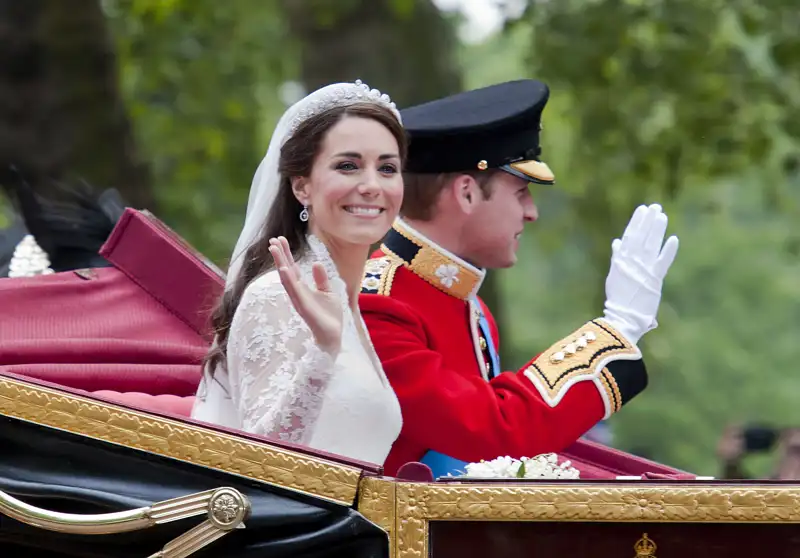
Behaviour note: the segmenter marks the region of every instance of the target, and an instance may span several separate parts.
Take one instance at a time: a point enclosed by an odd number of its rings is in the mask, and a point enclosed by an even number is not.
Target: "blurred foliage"
[[[66,2],[56,0],[0,0],[0,168],[14,165],[37,192],[56,200],[63,194],[58,184],[74,183],[76,178],[87,180],[101,189],[113,186],[120,189],[135,204],[148,205],[152,203],[148,165],[140,159],[118,85],[118,67],[106,20],[97,0]]]
[[[462,89],[461,73],[455,59],[458,44],[451,21],[440,12],[431,0],[281,0],[292,36],[300,55],[299,78],[310,92],[330,83],[360,79],[371,86],[389,94],[399,107],[408,106],[458,92]]]
[[[590,235],[603,241],[593,249],[601,262],[607,255],[608,222],[621,223],[640,202],[655,199],[668,206],[686,185],[707,187],[718,177],[735,175],[759,165],[768,203],[778,211],[797,213],[799,208],[785,197],[786,169],[797,165],[800,106],[800,74],[796,62],[800,57],[800,41],[796,36],[800,15],[793,2],[745,2],[666,0],[571,1],[531,3],[523,23],[532,29],[528,62],[532,73],[550,84],[558,101],[553,112],[564,117],[569,132],[550,149],[553,166],[570,177],[565,186],[572,215]]]
[[[267,147],[272,127],[284,108],[279,98],[278,85],[293,71],[293,58],[277,3],[254,0],[219,2],[212,0],[106,0],[102,3],[116,38],[123,90],[141,145],[153,169],[158,214],[213,260],[225,264],[239,231],[253,174]]]

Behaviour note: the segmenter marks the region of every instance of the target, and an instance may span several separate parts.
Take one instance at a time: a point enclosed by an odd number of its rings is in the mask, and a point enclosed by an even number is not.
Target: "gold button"
[[[477,167],[480,170],[485,170],[488,168],[488,164],[486,160],[482,160],[478,162]]]
[[[486,340],[482,337],[480,337],[479,340],[479,345],[481,349],[485,351],[487,348],[487,344]]]

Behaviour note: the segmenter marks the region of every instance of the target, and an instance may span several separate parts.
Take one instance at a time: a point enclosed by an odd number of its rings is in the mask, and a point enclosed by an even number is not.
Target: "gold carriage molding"
[[[358,510],[389,532],[394,558],[446,557],[475,558],[490,556],[541,557],[642,558],[679,558],[701,555],[705,557],[800,556],[800,539],[797,534],[800,517],[800,485],[787,483],[739,483],[720,481],[605,481],[601,482],[565,481],[560,483],[488,482],[407,483],[367,477],[362,483]]]
[[[0,415],[18,419],[42,426],[220,471],[342,504],[351,505],[355,498],[362,472],[358,467],[341,464],[249,438],[201,426],[193,423],[139,411],[96,398],[77,395],[65,389],[56,389],[0,373]]]

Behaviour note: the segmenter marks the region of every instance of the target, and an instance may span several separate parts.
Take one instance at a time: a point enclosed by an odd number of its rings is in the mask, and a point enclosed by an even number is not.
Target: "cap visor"
[[[551,185],[555,183],[555,178],[553,173],[547,164],[543,162],[534,160],[527,160],[517,162],[502,166],[501,168],[506,171],[525,180],[539,184]]]

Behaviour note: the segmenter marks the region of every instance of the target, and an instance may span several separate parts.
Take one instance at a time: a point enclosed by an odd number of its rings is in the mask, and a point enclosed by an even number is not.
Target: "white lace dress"
[[[323,264],[334,288],[344,302],[344,325],[341,350],[335,360],[317,346],[309,328],[293,307],[280,281],[277,271],[271,271],[253,281],[246,289],[232,322],[228,345],[227,372],[217,369],[213,379],[205,379],[199,389],[192,417],[199,420],[295,443],[319,450],[379,465],[383,463],[400,431],[402,424],[400,406],[371,343],[366,348],[356,326],[356,319],[367,332],[360,314],[355,316],[347,304],[346,289],[324,244],[313,236],[308,236],[310,251],[297,263],[306,283],[312,285],[311,266],[315,261]]]

